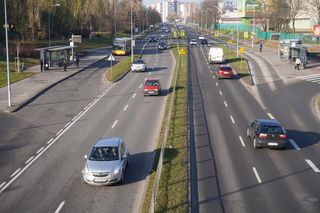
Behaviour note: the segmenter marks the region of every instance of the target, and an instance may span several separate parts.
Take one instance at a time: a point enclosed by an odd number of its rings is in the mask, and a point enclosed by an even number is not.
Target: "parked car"
[[[208,54],[208,59],[209,63],[223,63],[225,59],[224,58],[224,53],[222,48],[218,47],[210,47]]]
[[[159,79],[154,77],[150,77],[146,79],[144,86],[144,96],[149,95],[160,95],[161,91],[161,87]]]
[[[190,41],[190,45],[197,45],[198,44],[196,39],[191,39]]]
[[[208,45],[208,40],[206,39],[202,39],[200,43],[202,44],[200,45]]]
[[[285,149],[287,144],[287,137],[286,132],[285,130],[277,120],[271,119],[257,119],[250,123],[247,128],[247,135],[253,142],[253,144],[254,148],[269,147],[281,149]]]
[[[107,185],[114,184],[119,182],[123,182],[125,178],[125,170],[129,163],[129,152],[128,147],[121,138],[116,137],[114,138],[103,138],[98,140],[91,150],[88,156],[86,154],[84,157],[86,161],[84,168],[82,171],[84,181],[89,184],[94,185]]]
[[[146,71],[147,69],[146,64],[143,59],[138,59],[134,61],[131,66],[131,70],[132,72],[137,71]]]
[[[220,65],[216,73],[216,77],[219,79],[224,78],[232,78],[230,79],[234,78],[234,74],[231,66],[227,65]]]
[[[158,46],[158,49],[163,50],[167,48],[167,46],[165,42],[160,42]]]

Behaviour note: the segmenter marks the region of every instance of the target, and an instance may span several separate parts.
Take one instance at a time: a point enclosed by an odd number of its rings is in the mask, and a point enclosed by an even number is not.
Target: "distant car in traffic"
[[[159,79],[155,77],[150,77],[145,80],[144,89],[144,96],[151,95],[160,95],[161,91],[161,87]]]
[[[202,39],[200,43],[202,44],[200,45],[208,45],[208,40],[206,39]]]
[[[116,138],[103,138],[98,140],[91,150],[88,156],[86,154],[84,157],[86,161],[84,168],[82,171],[84,181],[89,184],[94,185],[107,185],[114,184],[119,182],[123,182],[125,178],[125,170],[129,163],[129,152],[128,147],[121,138],[114,137]]]
[[[151,42],[156,42],[157,41],[156,37],[152,36],[149,38],[150,43]]]
[[[223,63],[225,61],[223,49],[219,47],[210,47],[209,51],[208,52],[208,59],[209,63]]]
[[[197,45],[198,44],[196,39],[191,39],[190,41],[190,45]]]
[[[203,35],[199,35],[198,39],[200,40],[205,39],[205,36]]]
[[[167,48],[167,44],[164,42],[160,42],[158,46],[158,49],[163,50]]]
[[[287,144],[287,137],[286,132],[285,130],[277,120],[271,119],[257,119],[250,123],[247,128],[247,135],[253,142],[253,147],[255,148],[270,147],[280,149],[285,149]]]
[[[146,71],[147,67],[146,64],[143,59],[138,59],[134,61],[131,66],[131,71],[133,72],[142,71]]]
[[[234,75],[232,67],[228,65],[220,65],[216,73],[216,77],[219,79],[224,78],[230,78],[230,79],[234,78]]]

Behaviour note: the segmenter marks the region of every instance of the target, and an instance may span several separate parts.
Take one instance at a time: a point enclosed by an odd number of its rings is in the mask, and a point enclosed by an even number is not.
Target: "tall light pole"
[[[4,0],[5,19],[5,27],[6,43],[6,51],[7,67],[7,81],[8,87],[7,85],[8,91],[8,105],[9,107],[13,106],[11,104],[11,93],[10,76],[10,66],[9,61],[8,38],[8,26],[9,28],[7,21],[7,15],[6,4],[6,0]]]
[[[239,0],[237,3],[238,10],[237,14],[238,12],[238,16],[237,29],[237,45],[236,46],[237,50],[236,53],[238,59],[239,57],[239,19],[240,21],[239,16],[240,16],[239,13]]]
[[[50,11],[50,7],[59,7],[60,5],[58,2],[57,4],[51,5],[49,5],[48,14],[48,26],[49,24],[48,29],[48,38],[49,48],[51,45],[51,20]]]
[[[133,8],[132,1],[134,0],[130,0],[131,8],[131,62],[133,62],[133,51],[134,53],[133,44],[134,43],[133,36],[133,10],[132,6]]]

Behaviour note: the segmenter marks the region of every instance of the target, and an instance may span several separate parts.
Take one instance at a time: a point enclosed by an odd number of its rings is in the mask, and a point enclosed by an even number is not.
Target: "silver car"
[[[146,71],[147,67],[146,69],[146,64],[143,59],[138,59],[134,61],[131,66],[131,70],[132,72],[137,71]]]
[[[129,163],[129,154],[128,147],[121,138],[103,138],[99,139],[90,152],[89,156],[85,155],[84,158],[86,159],[85,166],[82,172],[84,181],[89,184],[96,185],[108,185],[124,181],[125,174],[125,170]]]

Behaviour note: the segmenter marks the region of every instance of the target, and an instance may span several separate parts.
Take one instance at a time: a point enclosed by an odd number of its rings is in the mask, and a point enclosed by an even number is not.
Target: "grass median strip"
[[[106,72],[105,73],[105,78],[109,81],[115,81],[121,77],[123,75],[130,70],[131,66],[131,57],[127,56],[122,58],[117,62],[113,62],[112,71],[111,73],[111,69],[110,66],[108,67]],[[139,55],[134,55],[134,60],[138,59],[141,56]]]
[[[166,148],[158,193],[157,202],[155,212],[188,212],[188,151],[187,147],[188,139],[188,112],[187,105],[188,97],[187,54],[181,56],[180,66],[178,70],[178,77],[177,81],[174,101],[171,115],[168,139]],[[159,157],[161,144],[164,136],[165,125],[167,121],[167,117],[174,85],[172,84],[169,94],[165,115],[162,126],[157,152],[156,158],[153,171],[149,180],[148,187],[142,212],[148,212],[152,193],[152,188],[154,184],[158,159]],[[175,45],[171,47],[177,62],[176,66],[178,66],[178,49]],[[175,74],[172,81],[173,83],[175,80]]]

